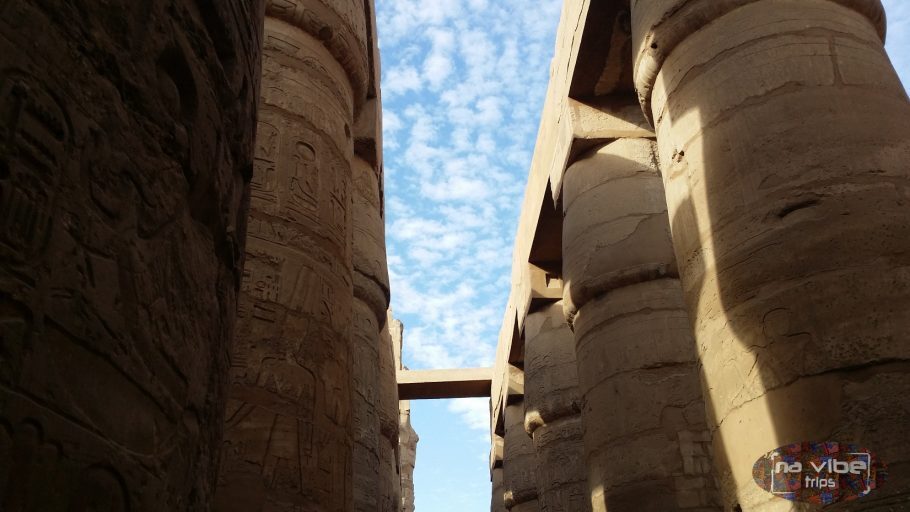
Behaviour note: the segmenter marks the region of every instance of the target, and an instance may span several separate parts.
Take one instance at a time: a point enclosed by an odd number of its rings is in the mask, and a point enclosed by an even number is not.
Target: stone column
[[[226,378],[241,271],[258,86],[262,6],[260,1],[78,2],[10,0],[0,3],[0,323],[0,510],[54,512],[91,510],[152,512],[209,510],[211,503],[225,402]]]
[[[555,302],[529,314],[525,321],[525,429],[532,438],[537,458],[537,487],[539,494],[540,509],[550,512],[583,512],[590,509],[584,451],[582,418],[580,414],[581,402],[579,394],[574,341],[574,336],[565,321],[562,302]]]
[[[399,444],[399,405],[397,385],[397,371],[401,364],[400,349],[396,351],[393,346],[402,346],[403,326],[401,322],[393,318],[391,311],[388,311],[386,324],[380,341],[379,370],[380,375],[379,392],[380,442],[381,467],[380,479],[382,500],[380,507],[382,511],[398,511],[401,506],[402,496]]]
[[[503,468],[501,467],[493,468],[491,477],[492,485],[491,512],[505,512],[506,510],[504,502],[504,483]]]
[[[491,512],[505,512],[504,495],[503,451],[504,439],[499,435],[491,431],[491,488],[492,492],[491,503]]]
[[[348,511],[352,509],[352,458],[353,446],[351,345],[353,320],[352,233],[352,199],[353,119],[365,100],[367,77],[366,20],[362,2],[351,0],[332,2],[330,6],[315,0],[267,0],[262,87],[245,272],[240,304],[238,333],[234,343],[231,398],[225,418],[225,441],[219,481],[217,511],[279,510],[304,505],[318,511]]]
[[[354,468],[354,498],[355,510],[373,512],[383,507],[387,475],[386,462],[383,452],[385,446],[379,437],[386,414],[380,412],[383,379],[382,366],[384,349],[392,350],[386,336],[380,334],[381,328],[385,325],[388,302],[388,283],[379,179],[376,169],[360,158],[354,158],[354,237],[354,334],[352,351],[356,354],[352,359],[355,385],[354,402],[355,423]],[[396,396],[394,426],[397,440],[397,400]]]
[[[877,453],[891,467],[907,467],[910,457],[905,428],[910,420],[910,210],[907,206],[910,181],[910,102],[883,49],[884,13],[878,0],[638,1],[633,7],[637,91],[656,128],[676,253],[703,366],[718,472],[726,504],[753,511],[774,498],[754,485],[750,468],[759,456],[786,443],[827,440],[858,444]],[[888,484],[874,494],[879,498],[910,495],[910,472],[891,470]],[[851,511],[873,503],[859,500]]]
[[[582,412],[590,494],[593,511],[611,511],[712,509],[714,484],[707,457],[708,439],[694,343],[676,272],[662,187],[654,156],[654,142],[648,139],[619,139],[590,153],[567,169],[563,184],[564,211],[563,258],[565,309],[574,327],[579,385],[584,405]]]
[[[400,401],[399,431],[400,463],[401,512],[414,512],[415,508],[414,502],[415,498],[414,491],[413,475],[416,462],[416,451],[419,437],[410,422],[410,401]]]
[[[505,412],[505,430],[503,460],[503,488],[504,504],[506,509],[513,512],[535,512],[539,511],[538,502],[538,495],[536,475],[537,461],[533,443],[524,428],[524,404],[519,396],[516,402],[507,406]]]

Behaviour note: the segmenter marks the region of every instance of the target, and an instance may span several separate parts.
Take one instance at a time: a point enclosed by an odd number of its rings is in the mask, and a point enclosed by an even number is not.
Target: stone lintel
[[[492,368],[471,368],[467,369],[419,370],[402,370],[397,373],[399,397],[402,400],[463,398],[470,397],[489,397],[492,377]]]

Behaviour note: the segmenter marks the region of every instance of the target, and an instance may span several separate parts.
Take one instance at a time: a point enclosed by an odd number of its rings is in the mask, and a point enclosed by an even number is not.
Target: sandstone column
[[[590,153],[567,169],[563,184],[564,211],[563,258],[565,307],[575,332],[579,388],[584,404],[582,411],[590,493],[593,511],[611,511],[712,509],[714,483],[709,471],[704,403],[699,385],[695,349],[676,271],[662,187],[654,156],[654,142],[648,139],[619,139]]]
[[[565,321],[562,302],[555,302],[529,314],[525,321],[525,429],[532,437],[537,459],[537,487],[539,494],[540,509],[550,512],[583,512],[590,509],[584,451],[582,419],[580,413],[581,402],[579,394],[574,341],[574,336]]]
[[[505,412],[505,432],[503,454],[503,490],[504,504],[506,509],[513,512],[535,512],[539,511],[536,474],[537,462],[533,442],[524,430],[524,404],[519,396],[516,402],[507,406]]]
[[[353,288],[352,265],[352,199],[353,119],[365,101],[368,67],[366,19],[362,1],[348,0],[327,4],[316,0],[268,0],[266,14],[262,90],[245,272],[238,330],[233,349],[231,398],[225,418],[225,444],[221,465],[217,507],[219,511],[282,510],[292,507],[331,512],[352,510],[352,374],[351,365]]]
[[[241,267],[258,85],[262,3],[248,0],[147,2],[41,2],[13,0],[0,3],[0,320],[0,510],[56,512],[94,510],[121,512],[196,511],[209,509],[215,480],[228,365]]]
[[[385,512],[397,512],[401,506],[402,494],[399,446],[399,405],[397,385],[397,370],[400,364],[400,356],[397,360],[393,345],[400,346],[403,333],[403,327],[400,321],[394,319],[390,310],[387,314],[387,322],[380,339],[379,370],[379,399],[378,410],[380,422],[380,511]]]
[[[884,13],[878,0],[641,1],[633,3],[637,91],[656,128],[676,253],[701,356],[715,446],[716,462],[726,505],[755,511],[773,498],[752,483],[751,467],[759,455],[790,442],[827,440],[858,444],[872,450],[893,468],[910,464],[906,427],[910,418],[910,211],[906,205],[910,183],[910,103],[883,49]],[[891,470],[889,483],[874,493],[879,498],[910,495],[910,472]],[[853,503],[851,511],[873,506],[873,499]]]
[[[414,503],[415,496],[414,491],[413,475],[416,462],[416,451],[419,437],[410,422],[410,401],[402,401],[400,406],[399,427],[400,466],[401,512],[414,512],[415,508]]]
[[[354,237],[354,335],[352,348],[355,389],[353,406],[355,417],[354,475],[354,510],[372,512],[380,509],[380,503],[386,492],[383,471],[387,472],[381,451],[385,446],[381,445],[380,432],[384,416],[379,410],[382,391],[382,364],[385,345],[391,353],[391,345],[385,342],[387,337],[380,334],[381,328],[385,323],[388,303],[388,284],[378,171],[359,157],[354,160]],[[397,439],[397,400],[396,396],[394,426]]]
[[[504,483],[503,470],[501,467],[493,468],[491,477],[492,485],[491,512],[505,512],[504,495]]]

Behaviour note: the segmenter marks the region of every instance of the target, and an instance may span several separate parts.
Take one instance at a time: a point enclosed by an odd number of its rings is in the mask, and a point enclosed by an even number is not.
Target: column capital
[[[355,109],[357,113],[366,100],[370,79],[370,66],[368,49],[371,33],[366,17],[365,0],[349,0],[329,2],[322,0],[266,0],[266,17],[281,20],[306,32],[321,42],[344,69],[354,91]]]
[[[775,2],[773,0],[632,0],[632,14],[633,74],[635,87],[645,115],[653,123],[650,102],[654,84],[666,58],[683,40],[719,18],[743,6],[760,1]],[[884,43],[886,30],[886,15],[880,0],[824,0],[833,2],[860,13],[871,22]]]

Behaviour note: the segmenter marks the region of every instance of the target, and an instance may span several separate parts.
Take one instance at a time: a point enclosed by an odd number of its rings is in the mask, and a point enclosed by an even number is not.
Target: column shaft
[[[516,403],[508,405],[505,412],[505,430],[503,460],[503,492],[505,508],[513,512],[535,512],[539,511],[536,473],[537,461],[532,441],[524,429],[524,405],[519,396]]]
[[[582,411],[591,503],[594,511],[615,511],[714,509],[714,484],[707,457],[708,440],[695,349],[676,272],[663,193],[654,155],[654,142],[647,139],[620,139],[596,150],[567,169],[563,186],[564,205],[563,258],[566,311],[574,323],[579,385],[584,404]]]
[[[399,430],[400,462],[401,512],[415,512],[413,475],[416,462],[416,451],[419,438],[410,421],[410,406],[408,401],[401,401]]]
[[[354,383],[351,358],[353,321],[352,234],[352,200],[353,118],[365,99],[366,51],[365,13],[361,2],[353,0],[333,2],[330,7],[317,0],[269,0],[267,4],[260,112],[245,271],[239,311],[240,320],[233,350],[231,398],[225,418],[225,441],[216,511],[283,510],[305,506],[315,511],[352,511],[352,459],[353,447],[352,388]]]
[[[754,484],[750,468],[759,456],[779,446],[800,441],[836,441],[869,447],[893,468],[910,464],[910,450],[905,433],[910,417],[910,215],[907,204],[910,193],[910,102],[883,49],[884,16],[878,0],[761,0],[722,2],[689,1],[683,10],[667,15],[682,2],[639,2],[632,15],[637,49],[636,85],[656,127],[674,241],[688,308],[693,318],[709,401],[717,466],[726,504],[756,510],[764,503],[781,503]],[[889,471],[893,477],[874,497],[910,495],[910,472]],[[851,504],[853,511],[875,506],[872,497]]]
[[[562,302],[556,302],[528,315],[525,324],[525,429],[532,437],[537,459],[536,473],[540,507],[548,512],[583,512],[590,509],[583,438],[583,430],[573,334],[565,321]]]
[[[492,476],[491,474],[492,484],[491,512],[505,512],[506,510],[504,502],[504,479],[503,470],[500,466],[492,470]]]
[[[393,349],[393,334],[390,329],[396,331],[399,339],[401,335],[400,322],[393,319],[390,312],[387,317],[387,322],[380,339],[379,370],[379,401],[378,408],[380,427],[380,453],[381,457],[380,490],[381,501],[379,509],[383,512],[398,512],[401,507],[401,496],[402,490],[400,468],[399,437],[399,404],[397,386],[397,364]]]
[[[261,1],[82,2],[9,0],[0,3],[0,510],[56,512],[92,510],[148,512],[209,510],[211,504],[225,403],[228,352],[233,332],[245,232],[246,198],[252,161],[262,23]]]

